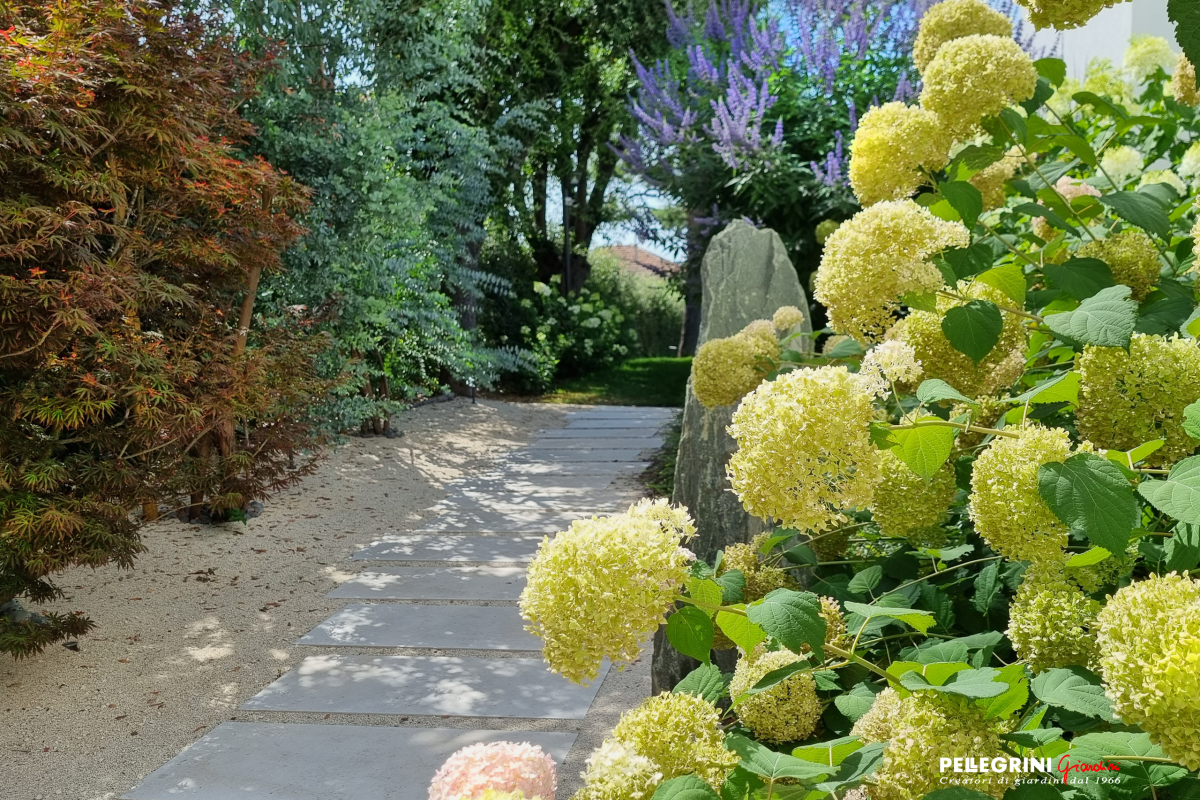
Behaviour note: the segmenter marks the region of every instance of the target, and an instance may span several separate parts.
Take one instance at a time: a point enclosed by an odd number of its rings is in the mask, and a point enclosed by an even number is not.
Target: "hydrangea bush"
[[[695,529],[685,510],[647,501],[620,515],[581,521],[541,546],[520,604],[531,631],[543,637],[549,668],[574,680],[591,680],[603,658],[627,665],[661,623],[672,646],[700,663],[678,686],[627,713],[589,763],[579,798],[871,798],[1063,798],[1131,800],[1196,797],[1200,786],[1200,580],[1190,574],[1200,565],[1200,316],[1196,292],[1200,137],[1194,69],[1160,42],[1136,40],[1123,66],[1094,65],[1086,85],[1071,85],[1059,59],[1032,60],[1012,39],[1005,21],[974,0],[947,0],[927,14],[913,57],[924,78],[917,103],[882,105],[866,115],[851,148],[850,176],[864,210],[838,226],[826,226],[816,292],[832,323],[819,354],[786,326],[792,312],[706,346],[694,361],[694,383],[708,405],[737,405],[729,430],[738,447],[727,468],[731,487],[748,511],[775,524],[773,531],[701,563],[684,549]],[[1080,20],[1106,3],[1028,3],[1033,14]]]

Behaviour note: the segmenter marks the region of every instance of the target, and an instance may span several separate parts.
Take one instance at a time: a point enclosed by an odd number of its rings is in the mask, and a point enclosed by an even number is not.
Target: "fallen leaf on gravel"
[[[126,718],[127,718],[128,715],[120,715],[115,718],[116,721],[122,720]]]
[[[118,663],[130,663],[128,659],[118,659]]]

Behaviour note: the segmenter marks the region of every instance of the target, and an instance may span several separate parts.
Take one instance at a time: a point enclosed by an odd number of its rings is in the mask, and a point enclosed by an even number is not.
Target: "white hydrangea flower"
[[[916,357],[915,349],[907,343],[899,340],[889,340],[875,346],[864,357],[860,373],[868,380],[867,376],[873,372],[882,375],[885,380],[884,393],[888,382],[897,383],[915,383],[923,373],[922,363]]]
[[[1160,67],[1169,74],[1173,71],[1179,57],[1172,49],[1170,44],[1165,38],[1146,35],[1137,35],[1132,38],[1131,43],[1124,56],[1123,68],[1137,84],[1144,83],[1157,72]]]
[[[1149,172],[1143,175],[1139,183],[1139,188],[1146,185],[1159,183],[1166,184],[1172,187],[1181,198],[1186,197],[1189,193],[1186,185],[1182,179],[1174,172],[1168,169],[1166,170],[1158,170]]]
[[[1178,175],[1188,180],[1195,181],[1200,175],[1200,141],[1195,141],[1184,154],[1177,170]]]
[[[1118,185],[1123,185],[1144,169],[1144,158],[1138,151],[1129,146],[1119,146],[1106,151],[1101,160],[1101,166],[1104,172]]]

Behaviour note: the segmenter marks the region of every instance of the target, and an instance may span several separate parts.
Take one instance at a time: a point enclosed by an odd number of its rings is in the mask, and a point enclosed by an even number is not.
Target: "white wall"
[[[1132,36],[1142,34],[1164,37],[1175,44],[1174,27],[1167,17],[1167,0],[1131,0],[1102,11],[1084,27],[1061,32],[1061,57],[1066,61],[1069,75],[1081,80],[1090,60],[1095,57],[1109,58],[1116,67],[1121,65],[1124,53]],[[1052,31],[1045,31],[1040,36],[1053,35]]]

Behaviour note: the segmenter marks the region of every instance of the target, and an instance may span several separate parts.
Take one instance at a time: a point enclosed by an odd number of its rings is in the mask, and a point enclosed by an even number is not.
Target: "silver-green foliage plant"
[[[727,466],[731,485],[749,512],[775,523],[775,532],[704,564],[686,550],[695,529],[685,510],[645,502],[624,514],[578,522],[541,546],[520,604],[531,631],[543,638],[550,667],[577,681],[592,678],[602,658],[628,664],[660,624],[674,648],[702,663],[667,697],[654,699],[625,718],[589,767],[580,797],[868,797],[875,800],[951,797],[1185,798],[1200,789],[1200,581],[1188,574],[1200,564],[1200,315],[1196,290],[1195,191],[1200,172],[1200,121],[1168,74],[1177,64],[1165,42],[1136,41],[1122,70],[1107,66],[1104,93],[1068,85],[1059,59],[1032,60],[1003,37],[984,32],[990,11],[975,0],[948,0],[932,18],[956,20],[938,47],[925,53],[921,104],[862,119],[872,147],[852,148],[851,174],[871,203],[829,235],[815,286],[837,337],[813,357],[792,334],[758,386],[741,398],[729,430],[739,447]],[[946,154],[888,160],[889,136],[899,148],[917,116],[947,137]],[[715,649],[735,650],[737,671],[722,672]]]

